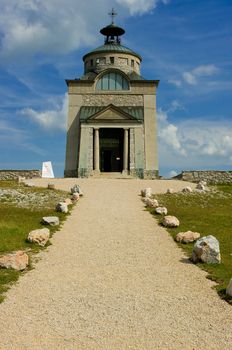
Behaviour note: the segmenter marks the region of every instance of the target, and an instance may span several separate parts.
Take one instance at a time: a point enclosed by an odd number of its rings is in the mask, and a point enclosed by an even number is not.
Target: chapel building
[[[66,151],[65,177],[84,177],[99,176],[103,173],[120,173],[124,176],[153,179],[158,177],[157,141],[156,103],[156,90],[158,86],[159,80],[148,80],[143,78],[140,73],[142,58],[139,54],[121,44],[121,36],[126,32],[114,23],[115,12],[112,11],[112,23],[99,31],[105,38],[104,44],[88,53],[83,57],[84,67],[84,74],[80,79],[66,80],[69,100]]]

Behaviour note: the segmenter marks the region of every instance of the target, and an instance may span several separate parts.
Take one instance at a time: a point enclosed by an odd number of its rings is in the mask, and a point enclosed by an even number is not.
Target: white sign
[[[42,178],[54,178],[53,167],[52,169],[52,164],[49,160],[48,162],[43,162],[42,165]]]

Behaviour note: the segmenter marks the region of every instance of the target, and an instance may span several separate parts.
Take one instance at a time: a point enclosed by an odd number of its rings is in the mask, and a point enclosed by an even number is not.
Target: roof
[[[126,31],[122,28],[117,26],[113,23],[111,23],[111,24],[105,27],[100,30],[100,33],[106,36],[120,36],[124,34],[125,32]]]
[[[141,80],[145,81],[145,78],[138,74],[139,73],[134,72],[130,72],[126,74],[127,76],[130,80],[131,81]],[[85,73],[82,77],[81,75],[80,80],[87,80],[94,81],[98,74],[94,72],[89,72]],[[125,73],[124,71],[123,73]]]
[[[145,78],[134,71],[132,72],[131,72],[127,74],[129,77],[131,81],[140,80],[145,80]]]
[[[141,106],[120,106],[120,107],[112,105],[112,107],[116,108],[118,110],[122,110],[122,112],[126,113],[129,115],[133,118],[140,122],[144,120],[143,107]],[[105,110],[105,109],[110,106],[82,106],[80,110],[80,121],[83,122],[87,121],[90,118],[97,113],[98,113]]]
[[[94,78],[90,77],[89,77],[86,75],[85,75],[78,79],[67,79],[65,80],[67,85],[68,85],[69,87],[70,83],[85,84],[93,84],[94,80]],[[133,76],[132,78],[128,75],[129,78],[131,83],[142,84],[154,84],[158,87],[160,80],[149,80],[145,79],[141,76],[138,76],[137,78]],[[97,76],[97,74],[95,74],[95,78]]]
[[[105,53],[109,52],[116,53],[124,53],[133,55],[137,57],[142,61],[142,57],[138,54],[133,51],[127,47],[124,46],[117,43],[109,43],[98,47],[90,52],[83,56],[83,61],[90,55],[97,53]]]

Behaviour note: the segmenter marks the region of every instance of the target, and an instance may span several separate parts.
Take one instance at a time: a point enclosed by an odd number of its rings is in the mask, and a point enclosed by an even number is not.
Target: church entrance
[[[122,172],[123,168],[123,140],[124,130],[119,128],[102,128],[99,130],[100,152],[100,172]]]

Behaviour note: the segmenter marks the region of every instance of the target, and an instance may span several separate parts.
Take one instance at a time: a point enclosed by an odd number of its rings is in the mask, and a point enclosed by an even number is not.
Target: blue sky
[[[0,31],[0,169],[40,169],[43,161],[52,160],[55,176],[63,177],[66,136],[65,132],[67,109],[67,88],[64,80],[79,77],[83,74],[82,55],[103,43],[104,38],[99,34],[99,30],[110,22],[108,13],[113,6],[118,13],[116,22],[126,30],[122,43],[143,56],[142,75],[148,79],[161,79],[157,94],[157,102],[159,133],[159,166],[161,175],[169,176],[186,169],[215,169],[232,170],[232,114],[231,109],[232,93],[232,0],[100,0],[92,1],[74,0],[1,0]]]

